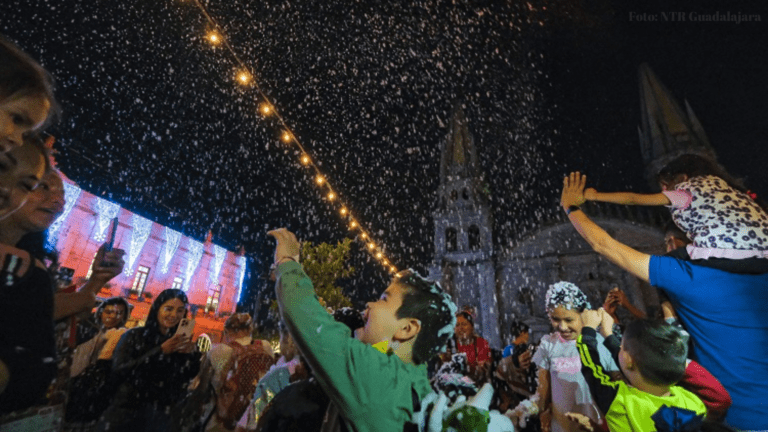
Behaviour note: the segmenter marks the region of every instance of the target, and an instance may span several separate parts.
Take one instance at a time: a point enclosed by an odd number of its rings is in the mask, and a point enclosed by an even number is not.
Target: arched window
[[[469,246],[470,250],[476,250],[480,249],[480,229],[475,225],[471,225],[468,231],[468,238]]]
[[[447,228],[445,233],[446,243],[446,249],[448,252],[457,251],[457,230],[454,228]]]

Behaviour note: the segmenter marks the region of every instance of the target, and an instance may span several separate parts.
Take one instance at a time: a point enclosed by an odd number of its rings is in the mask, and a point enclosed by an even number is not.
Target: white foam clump
[[[538,400],[539,402],[539,395],[537,394],[521,402],[512,410],[508,410],[504,415],[511,420],[521,428],[525,428],[529,417],[539,414]]]

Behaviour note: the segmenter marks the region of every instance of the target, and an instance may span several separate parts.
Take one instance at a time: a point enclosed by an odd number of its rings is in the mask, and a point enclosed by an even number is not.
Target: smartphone
[[[118,217],[114,217],[111,222],[109,228],[105,250],[107,253],[113,250],[118,224]]]
[[[191,340],[195,323],[195,319],[183,318],[177,327],[176,334],[184,334],[187,338]]]

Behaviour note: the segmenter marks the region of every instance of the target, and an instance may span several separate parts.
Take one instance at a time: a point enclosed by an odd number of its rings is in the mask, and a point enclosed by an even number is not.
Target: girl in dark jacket
[[[145,326],[129,330],[120,340],[113,356],[112,385],[117,385],[117,392],[112,403],[100,420],[98,430],[103,431],[171,431],[175,426],[172,417],[172,407],[184,399],[188,382],[197,375],[200,365],[200,355],[195,350],[195,344],[183,334],[176,334],[176,330],[182,318],[186,316],[188,300],[183,291],[175,289],[167,289],[157,296],[149,312]]]

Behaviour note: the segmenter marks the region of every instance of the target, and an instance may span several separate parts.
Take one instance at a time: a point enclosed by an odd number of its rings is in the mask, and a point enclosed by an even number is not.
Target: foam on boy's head
[[[550,286],[546,293],[545,299],[545,303],[547,311],[551,311],[557,307],[561,306],[569,310],[574,310],[580,313],[587,309],[591,309],[591,305],[586,296],[575,284],[564,281],[560,281]]]
[[[405,288],[401,306],[396,313],[396,318],[414,318],[419,320],[421,324],[421,329],[413,345],[412,356],[414,363],[419,364],[424,363],[436,354],[445,350],[449,341],[453,336],[456,320],[455,314],[458,309],[448,294],[444,292],[438,283],[424,278],[415,271],[410,269],[399,273],[394,278],[393,283],[398,283]]]
[[[685,373],[687,353],[687,337],[681,330],[662,321],[645,319],[632,321],[625,329],[623,335],[623,348],[630,355],[640,374],[648,381],[657,385],[671,385],[679,381]]]

